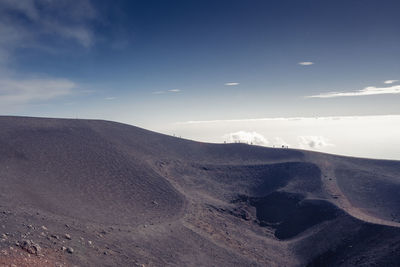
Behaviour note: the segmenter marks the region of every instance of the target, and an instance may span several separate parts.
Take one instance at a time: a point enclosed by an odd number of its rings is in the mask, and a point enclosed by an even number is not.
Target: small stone
[[[68,246],[67,251],[68,253],[72,254],[74,252],[73,248],[69,247]]]
[[[66,251],[67,248],[64,246],[62,246],[61,249],[62,251]]]
[[[88,243],[90,245],[92,245],[92,241],[89,240]]]
[[[71,236],[69,234],[65,234],[65,238],[69,240],[71,240]]]
[[[42,230],[48,231],[47,230],[49,229],[45,226],[41,226]]]
[[[59,236],[58,236],[54,234],[52,234],[51,237],[56,239],[59,240]]]

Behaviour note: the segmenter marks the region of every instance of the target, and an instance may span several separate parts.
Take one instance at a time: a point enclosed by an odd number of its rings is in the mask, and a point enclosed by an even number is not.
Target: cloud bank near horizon
[[[370,86],[363,89],[358,90],[349,92],[330,92],[324,93],[308,96],[305,97],[308,98],[330,98],[341,97],[362,96],[378,95],[389,94],[400,94],[400,85],[393,85],[395,86],[385,87],[380,87]]]
[[[203,120],[198,120],[179,122],[173,123],[177,125],[186,124],[205,124],[226,123],[245,123],[275,121],[313,121],[317,120],[322,121],[320,120],[331,121],[343,120],[366,119],[376,119],[385,118],[392,119],[390,118],[396,119],[400,119],[400,114],[390,114],[386,115],[366,115],[332,116],[310,117],[273,117],[259,118],[237,119]]]
[[[269,141],[262,135],[256,132],[239,131],[232,133],[226,134],[222,137],[229,143],[244,143],[258,145],[265,146],[269,144]]]
[[[318,149],[323,148],[329,146],[334,146],[328,140],[328,139],[322,136],[299,136],[298,138],[299,146],[300,148],[305,149]]]
[[[228,143],[242,143],[254,145],[266,146],[277,147],[277,148],[284,147],[293,147],[288,143],[282,138],[280,137],[274,137],[272,142],[262,134],[255,132],[239,131],[223,135],[223,139]],[[320,149],[325,147],[334,146],[326,137],[322,136],[312,136],[297,136],[297,144],[294,145],[294,148],[308,149],[315,150]]]

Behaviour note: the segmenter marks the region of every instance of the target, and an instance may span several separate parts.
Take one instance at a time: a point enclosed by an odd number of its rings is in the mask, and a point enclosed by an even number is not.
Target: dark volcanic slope
[[[183,198],[165,179],[160,176],[140,158],[136,158],[126,155],[111,142],[103,137],[84,122],[76,121],[65,121],[21,120],[17,125],[13,124],[13,120],[8,119],[5,123],[1,122],[0,140],[2,145],[0,149],[2,169],[0,173],[0,181],[4,185],[1,189],[2,196],[8,199],[22,196],[9,202],[19,206],[26,206],[55,214],[103,223],[137,224],[162,216],[166,218],[174,216],[180,212],[184,202]],[[156,206],[151,204],[152,200],[161,204]]]
[[[349,158],[289,149],[274,149],[242,144],[208,144],[170,137],[123,124],[104,121],[0,117],[0,265],[37,266],[137,266],[162,266],[169,265],[192,266],[314,266],[365,265],[398,266],[400,262],[400,187],[400,162]]]

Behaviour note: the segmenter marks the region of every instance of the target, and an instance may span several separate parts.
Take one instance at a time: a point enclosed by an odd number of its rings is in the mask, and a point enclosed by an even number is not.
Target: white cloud
[[[298,139],[299,143],[299,147],[305,149],[317,149],[329,146],[333,146],[333,144],[329,143],[329,142],[325,137],[321,136],[299,136]]]
[[[107,100],[111,100],[109,101],[114,100],[117,98],[115,97],[106,97],[103,99]]]
[[[305,61],[303,62],[299,62],[298,65],[305,66],[309,66],[314,64],[314,62],[309,61]]]
[[[233,133],[225,134],[223,137],[227,142],[236,143],[236,142],[245,143],[264,146],[268,144],[269,143],[267,139],[262,135],[258,133],[254,132],[239,131]]]
[[[173,93],[177,93],[183,91],[179,89],[168,89],[170,90],[162,91],[155,91],[151,93],[154,94],[160,94]]]
[[[383,82],[386,84],[392,84],[398,82],[398,80],[387,80]]]
[[[400,94],[400,85],[394,85],[396,86],[384,87],[377,87],[371,86],[360,90],[348,92],[333,92],[323,93],[315,95],[307,96],[307,98],[331,98],[336,97],[357,96],[375,95],[388,94]]]
[[[235,82],[228,82],[223,85],[228,86],[236,86],[240,84],[241,83]]]
[[[69,95],[73,93],[73,89],[77,87],[75,83],[69,80],[65,79],[38,79],[22,80],[4,79],[0,79],[0,102],[3,105],[24,104],[32,102],[40,101],[44,101],[63,96]]]

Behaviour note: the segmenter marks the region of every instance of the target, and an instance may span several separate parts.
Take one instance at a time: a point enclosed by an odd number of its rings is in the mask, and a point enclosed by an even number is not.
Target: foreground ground
[[[275,149],[239,144],[206,144],[163,135],[126,125],[106,121],[46,119],[0,116],[0,266],[219,266],[400,266],[400,162],[351,158],[290,149]]]

